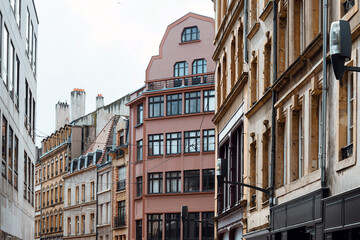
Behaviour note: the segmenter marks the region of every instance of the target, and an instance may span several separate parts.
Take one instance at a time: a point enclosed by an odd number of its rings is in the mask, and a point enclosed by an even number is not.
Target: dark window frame
[[[162,240],[162,218],[162,214],[148,214],[147,217],[147,239],[150,240]],[[157,226],[157,231],[155,232],[154,233],[155,223]]]
[[[181,146],[182,136],[181,132],[176,132],[174,133],[167,133],[166,136],[166,153],[167,155],[176,154],[180,154],[181,152]],[[172,146],[173,148],[176,143],[176,152],[173,152],[172,150]],[[177,135],[178,136],[173,136],[173,135]]]
[[[203,93],[203,112],[214,112],[215,110],[215,90],[204,90]],[[213,104],[210,103],[212,100]]]
[[[210,240],[214,239],[214,223],[212,219],[214,216],[214,212],[202,212],[201,214],[202,220],[201,224],[202,232],[202,239],[205,240]]]
[[[189,92],[185,93],[185,114],[187,114],[200,113],[201,97],[201,93],[200,91],[196,91],[194,92]],[[194,108],[196,109],[193,109]]]
[[[163,134],[151,134],[153,135],[148,135],[148,155],[151,156],[159,156],[163,155]],[[157,152],[155,155],[154,150],[157,150],[158,154]]]
[[[215,189],[215,169],[203,169],[202,172],[202,191],[214,191]]]
[[[184,192],[199,192],[200,190],[200,170],[186,170],[188,171],[184,171]]]
[[[203,58],[201,59],[195,59],[192,64],[192,73],[193,75],[198,74],[202,74],[207,72],[207,61]],[[192,77],[192,85],[196,85],[201,83],[201,76],[194,76],[196,77]],[[203,83],[206,83],[206,76],[203,76]]]
[[[183,238],[189,240],[199,240],[199,213],[197,212],[190,212],[192,213],[188,213],[188,220],[184,223],[183,228]]]
[[[188,131],[184,132],[184,151],[185,153],[189,153],[200,152],[200,131],[198,130],[196,131]],[[192,144],[192,140],[195,140],[196,143],[193,147]],[[191,136],[191,135],[195,133],[195,136]],[[194,151],[191,150],[191,146],[194,150]]]
[[[203,150],[204,152],[208,152],[215,151],[215,129],[205,129],[207,130],[203,130]]]
[[[152,97],[149,97],[149,118],[162,117],[164,116],[164,96],[156,96]]]
[[[137,125],[139,125],[143,124],[143,103],[142,103],[138,105],[137,106]]]
[[[181,227],[180,214],[181,213],[166,213],[165,216],[165,239],[172,240],[180,240]]]
[[[161,172],[156,172],[154,173],[148,173],[148,194],[158,194],[163,193],[163,173]],[[158,186],[158,191],[155,191],[155,188],[154,188],[157,184]]]
[[[169,172],[166,172],[166,193],[180,193],[181,191],[181,171],[173,171]],[[173,188],[175,188],[175,191],[172,191]]]
[[[180,115],[182,114],[182,95],[181,93],[179,94],[175,94],[167,95],[166,98],[166,112],[167,116],[171,116]]]
[[[143,159],[143,140],[141,139],[142,140],[138,140],[137,143],[137,161],[142,161]]]
[[[142,220],[137,220],[135,221],[136,229],[136,240],[142,240]]]
[[[138,176],[140,177],[136,177],[136,197],[141,197],[143,194],[143,180],[142,176]]]
[[[196,26],[190,26],[192,27],[187,27],[183,29],[181,36],[181,42],[188,42],[193,41],[200,40],[200,32],[198,27]]]

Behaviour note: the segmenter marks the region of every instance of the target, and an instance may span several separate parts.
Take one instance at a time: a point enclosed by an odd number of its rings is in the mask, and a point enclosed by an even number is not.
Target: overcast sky
[[[214,18],[213,4],[212,0],[56,0],[35,0],[39,21],[37,93],[37,134],[43,136],[50,135],[55,129],[55,105],[59,100],[70,102],[70,92],[75,88],[86,89],[86,113],[92,112],[95,108],[95,99],[97,94],[103,94],[106,105],[142,86],[145,78],[145,71],[151,56],[158,54],[159,45],[167,26],[189,12],[193,12]],[[42,139],[38,137],[37,144]]]

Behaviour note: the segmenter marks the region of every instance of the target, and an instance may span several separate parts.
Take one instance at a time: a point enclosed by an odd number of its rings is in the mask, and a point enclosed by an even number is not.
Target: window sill
[[[159,155],[148,155],[148,159],[152,159],[159,158],[163,157],[163,154]]]
[[[136,125],[135,124],[134,128],[137,128],[143,125],[143,123],[140,123]]]
[[[202,151],[203,156],[204,155],[211,154],[215,154],[215,150],[211,150],[213,151]]]
[[[252,39],[259,29],[260,28],[260,24],[257,20],[257,23],[256,21],[250,30],[246,37],[250,40]]]
[[[356,163],[356,158],[354,157],[355,153],[354,151],[353,154],[353,155],[347,158],[342,160],[335,163],[335,169],[337,172],[340,171],[344,170],[355,165]]]
[[[198,155],[201,153],[199,152],[192,152],[190,153],[185,153],[182,155],[187,156]]]
[[[201,42],[200,38],[199,40],[196,40],[184,42],[179,42],[179,45],[182,45],[194,43]]]
[[[181,155],[181,153],[177,153],[179,154],[166,154],[165,156],[166,158],[171,157],[180,157]]]

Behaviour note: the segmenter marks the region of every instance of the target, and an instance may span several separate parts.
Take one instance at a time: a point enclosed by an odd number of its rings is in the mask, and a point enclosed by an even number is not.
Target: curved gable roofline
[[[146,81],[149,80],[149,70],[151,67],[153,62],[157,59],[161,59],[163,55],[162,49],[168,34],[170,30],[179,24],[191,17],[201,20],[209,22],[213,25],[214,29],[215,27],[215,23],[213,18],[201,15],[194,13],[190,12],[185,15],[169,25],[168,26],[163,37],[161,42],[159,46],[159,54],[151,57],[150,61],[146,69]]]

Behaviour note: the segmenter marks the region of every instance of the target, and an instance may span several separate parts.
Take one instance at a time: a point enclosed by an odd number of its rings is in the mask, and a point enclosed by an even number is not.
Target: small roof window
[[[181,42],[186,42],[198,40],[200,39],[200,32],[197,26],[192,26],[194,27],[188,27],[183,30],[181,38]]]

